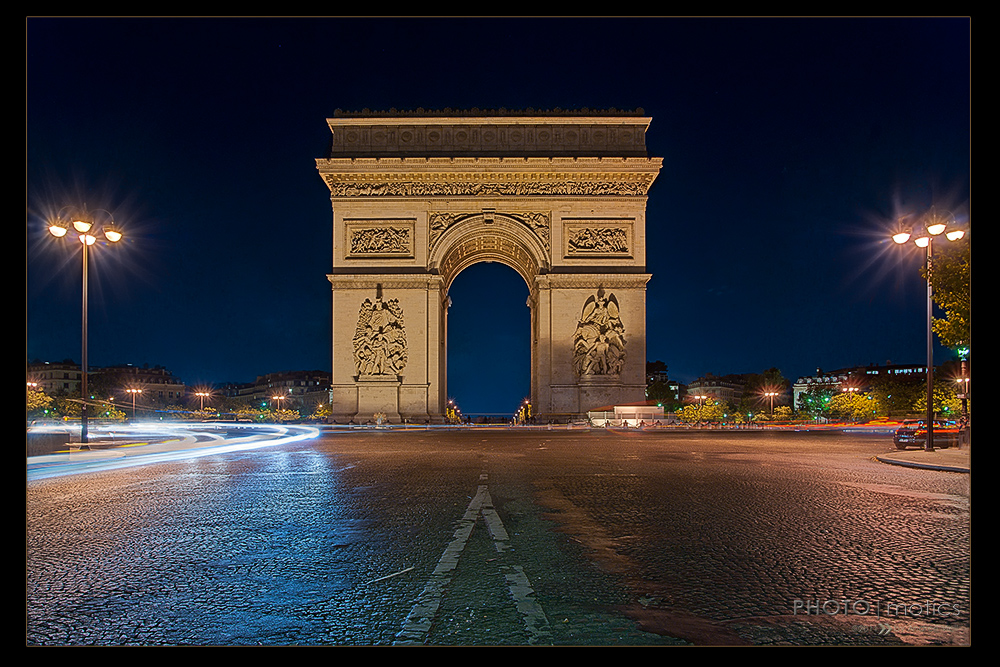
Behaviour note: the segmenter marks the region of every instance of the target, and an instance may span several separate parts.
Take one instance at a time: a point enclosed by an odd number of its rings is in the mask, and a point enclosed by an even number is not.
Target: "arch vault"
[[[390,421],[432,422],[444,420],[447,400],[447,332],[448,290],[456,275],[469,266],[482,261],[500,262],[516,270],[528,285],[531,314],[531,401],[539,420],[573,419],[595,407],[644,400],[645,383],[645,225],[646,197],[663,161],[646,156],[645,135],[650,119],[637,115],[339,114],[328,121],[332,134],[330,157],[317,160],[317,168],[330,190],[333,212],[332,325],[333,366],[331,400],[335,422],[367,421],[380,412]],[[503,349],[483,352],[483,374],[505,361]]]

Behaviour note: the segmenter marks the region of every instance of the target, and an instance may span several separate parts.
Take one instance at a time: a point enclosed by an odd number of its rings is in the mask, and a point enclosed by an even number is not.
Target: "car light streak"
[[[154,424],[137,426],[132,436],[148,437],[151,431],[162,435],[174,435],[180,438],[166,442],[148,443],[140,447],[125,449],[124,445],[131,444],[119,429],[114,436],[122,440],[121,445],[106,449],[57,454],[28,458],[27,480],[36,480],[66,475],[110,470],[136,466],[185,460],[206,456],[213,456],[267,447],[315,438],[319,435],[319,428],[309,426],[255,425],[251,427],[239,427],[249,434],[230,437],[211,432],[203,426],[165,425]],[[209,437],[218,443],[207,445],[199,442],[195,436]]]

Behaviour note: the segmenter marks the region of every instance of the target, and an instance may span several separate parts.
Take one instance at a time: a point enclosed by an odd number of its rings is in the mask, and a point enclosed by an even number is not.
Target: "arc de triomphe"
[[[444,420],[447,398],[447,339],[448,289],[461,270],[480,261],[498,261],[516,270],[528,285],[531,316],[531,401],[538,420],[571,419],[600,406],[645,400],[645,288],[650,275],[646,273],[645,216],[647,193],[663,162],[646,156],[645,133],[651,119],[640,114],[571,115],[339,113],[327,122],[333,135],[329,157],[317,160],[317,168],[330,190],[333,215],[332,316],[333,367],[331,397],[335,422],[365,422],[384,412],[389,421],[430,422]],[[483,372],[506,361],[502,350],[482,350]]]

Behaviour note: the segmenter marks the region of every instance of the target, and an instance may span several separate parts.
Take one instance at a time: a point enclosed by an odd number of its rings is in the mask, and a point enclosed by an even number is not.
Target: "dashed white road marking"
[[[503,554],[508,550],[509,535],[494,507],[487,486],[482,483],[458,524],[452,540],[447,547],[404,623],[402,631],[397,634],[396,644],[421,644],[425,642],[460,557],[471,535],[479,516],[482,516],[498,553]],[[540,643],[549,636],[549,624],[543,610],[534,597],[534,592],[522,567],[518,565],[502,565],[499,570],[506,580],[508,589],[521,616],[529,637],[528,644]],[[486,475],[481,475],[481,481],[486,481]]]

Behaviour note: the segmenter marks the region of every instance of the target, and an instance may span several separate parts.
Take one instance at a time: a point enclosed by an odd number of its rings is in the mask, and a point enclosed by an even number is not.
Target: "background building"
[[[267,404],[271,407],[298,410],[302,416],[312,414],[317,405],[329,403],[330,397],[331,372],[326,371],[310,370],[308,371],[287,371],[272,373],[257,377],[253,383],[228,385],[221,391],[227,396],[256,406]],[[274,396],[283,396],[283,399],[275,399]]]
[[[837,392],[849,387],[862,391],[868,390],[874,381],[887,379],[914,380],[922,380],[926,378],[927,366],[918,364],[893,364],[879,365],[871,364],[867,366],[851,367],[825,372],[818,367],[815,375],[801,377],[792,385],[793,405],[798,408],[800,395],[815,389],[828,389]]]
[[[35,384],[49,396],[79,394],[82,375],[81,366],[71,360],[67,359],[60,362],[44,362],[37,360],[33,361],[27,365],[27,382]]]

